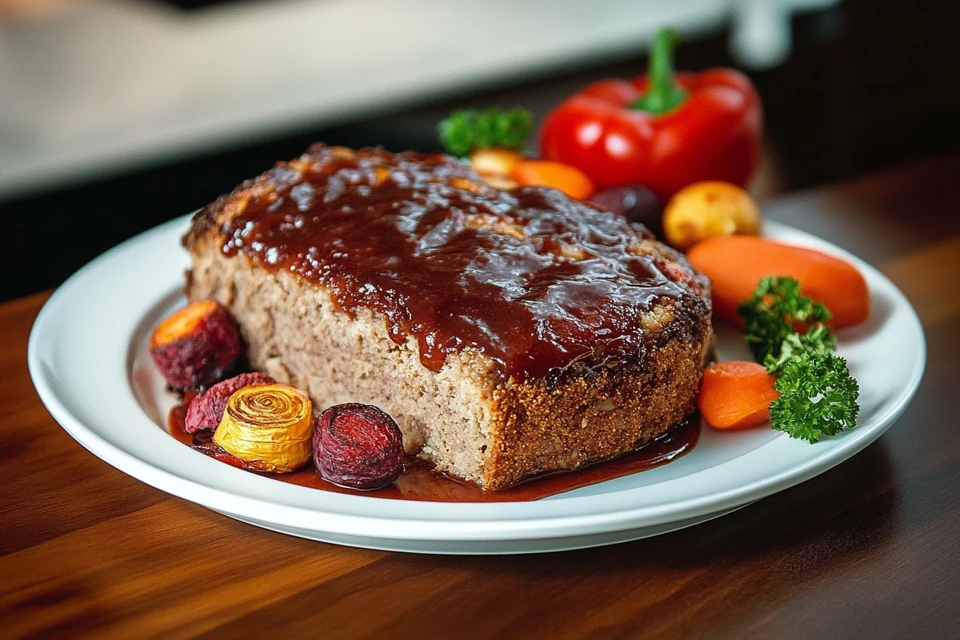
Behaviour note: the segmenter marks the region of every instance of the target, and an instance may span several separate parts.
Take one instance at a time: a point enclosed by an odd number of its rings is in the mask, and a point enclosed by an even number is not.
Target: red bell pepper
[[[672,64],[673,32],[664,29],[657,34],[651,51],[649,73],[629,81],[617,79],[603,80],[588,86],[559,105],[546,118],[540,131],[540,151],[543,158],[573,165],[586,173],[599,188],[638,183],[648,186],[662,198],[667,198],[689,184],[704,180],[722,180],[746,186],[758,165],[762,140],[762,121],[760,100],[749,79],[735,70],[720,68],[697,73],[674,73]]]

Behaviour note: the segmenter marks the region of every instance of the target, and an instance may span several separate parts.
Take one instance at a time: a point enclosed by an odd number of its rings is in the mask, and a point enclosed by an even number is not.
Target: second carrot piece
[[[540,186],[556,188],[573,198],[583,200],[593,195],[595,188],[589,177],[576,167],[556,162],[541,160],[526,160],[516,165],[509,176],[521,186]]]
[[[767,373],[763,366],[754,362],[744,361],[727,361],[712,365],[704,371],[698,399],[698,404],[702,417],[713,427],[719,429],[738,429],[758,426],[769,420],[769,404],[780,396],[774,388],[776,377]]]

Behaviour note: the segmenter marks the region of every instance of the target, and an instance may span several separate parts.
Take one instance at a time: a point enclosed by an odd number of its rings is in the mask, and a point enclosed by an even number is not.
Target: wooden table
[[[856,457],[807,482],[712,522],[660,537],[598,549],[521,557],[430,557],[347,548],[293,538],[245,525],[154,489],[113,469],[81,448],[48,415],[33,390],[24,361],[28,332],[46,294],[15,300],[0,308],[0,636],[183,637],[187,636],[364,637],[600,637],[912,638],[955,637],[960,627],[960,429],[957,419],[960,375],[960,157],[933,161],[859,181],[778,198],[764,206],[768,216],[824,236],[876,265],[905,291],[922,319],[929,346],[927,371],[915,400],[888,433]]]

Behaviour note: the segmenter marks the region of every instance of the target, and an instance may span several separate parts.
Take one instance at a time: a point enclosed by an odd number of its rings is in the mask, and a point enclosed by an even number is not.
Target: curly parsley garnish
[[[859,410],[858,404],[859,388],[857,381],[851,377],[845,360],[831,353],[806,351],[790,359],[780,370],[775,388],[782,395],[770,405],[771,426],[793,437],[807,440],[812,443],[824,436],[830,436],[855,426]]]
[[[793,332],[787,335],[776,350],[779,354],[768,353],[764,358],[762,363],[770,374],[777,373],[792,359],[806,353],[830,353],[836,348],[836,339],[826,325],[818,324],[808,329],[804,335]]]
[[[745,322],[747,343],[757,361],[763,364],[769,373],[778,375],[774,388],[782,395],[770,405],[771,426],[793,437],[815,442],[822,437],[833,435],[855,426],[859,410],[858,402],[859,388],[857,381],[850,375],[846,361],[832,353],[836,346],[836,339],[824,323],[831,315],[824,305],[800,294],[800,283],[791,277],[765,277],[760,282],[752,298],[738,306],[738,312]],[[796,323],[803,323],[809,327],[803,335],[795,331]]]
[[[823,304],[801,295],[799,281],[789,277],[764,277],[760,282],[751,299],[738,305],[738,313],[745,322],[747,343],[757,362],[764,363],[768,356],[779,357],[783,343],[793,333],[797,322],[811,325],[829,320],[832,316]]]
[[[494,107],[483,111],[469,110],[457,110],[438,124],[438,133],[441,144],[448,153],[463,158],[476,149],[502,147],[523,150],[532,132],[533,126],[531,114],[525,109],[518,107],[505,110]]]

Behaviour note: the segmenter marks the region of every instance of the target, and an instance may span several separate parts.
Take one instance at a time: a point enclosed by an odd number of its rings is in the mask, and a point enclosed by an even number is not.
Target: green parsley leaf
[[[782,342],[779,351],[779,355],[775,356],[771,353],[766,356],[763,363],[768,372],[772,374],[776,373],[784,367],[787,362],[805,352],[818,353],[829,353],[836,349],[836,338],[825,325],[819,323],[809,328],[805,334],[790,333]]]
[[[757,362],[766,363],[768,357],[779,359],[784,342],[795,332],[794,328],[797,323],[813,324],[829,320],[832,316],[823,304],[801,295],[799,282],[792,278],[784,276],[777,277],[769,276],[761,280],[751,299],[743,302],[738,307],[738,313],[745,322],[747,343]]]
[[[474,127],[475,113],[461,110],[453,112],[449,117],[439,123],[438,132],[441,143],[446,151],[451,154],[460,157],[466,156],[472,151],[474,142]]]
[[[792,437],[805,439],[812,443],[825,436],[834,435],[855,426],[859,410],[857,402],[859,395],[859,384],[850,374],[844,359],[827,352],[804,351],[786,362],[779,374],[775,387],[782,395],[770,405],[771,424],[774,429],[783,431]]]
[[[464,158],[476,149],[496,147],[503,147],[523,150],[533,130],[532,117],[528,111],[519,107],[504,110],[495,107],[483,111],[469,110],[457,110],[438,124],[438,136],[443,147],[449,154]]]

